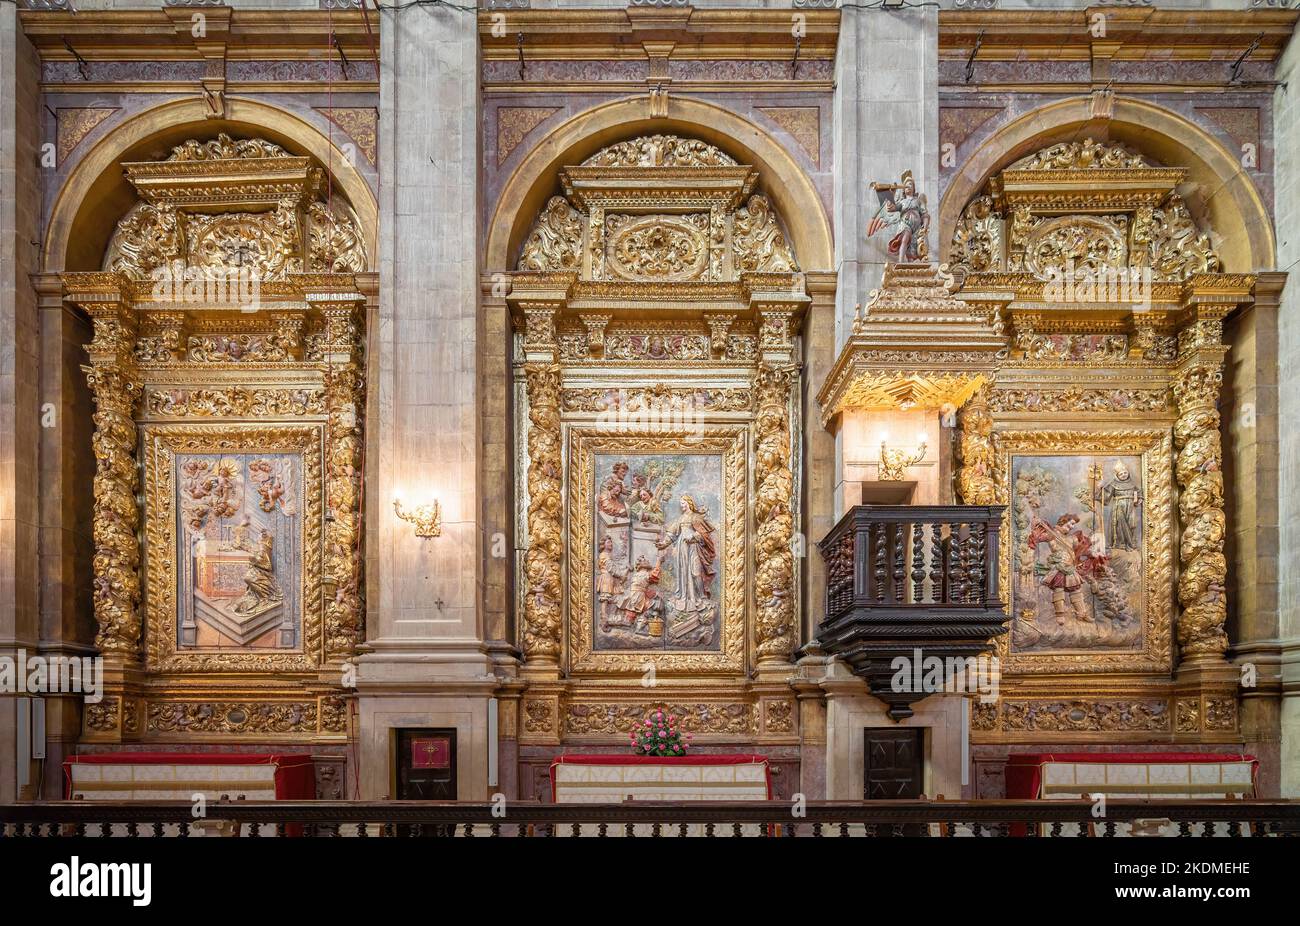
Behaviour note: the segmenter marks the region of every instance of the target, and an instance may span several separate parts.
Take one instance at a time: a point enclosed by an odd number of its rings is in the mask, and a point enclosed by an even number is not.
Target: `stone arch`
[[[1093,118],[1090,97],[1077,97],[1050,104],[1023,115],[995,132],[970,158],[948,186],[939,208],[940,252],[943,261],[949,260],[952,233],[967,203],[980,193],[995,172],[1020,158],[1055,143],[1088,137],[1122,143],[1165,165],[1187,168],[1188,176],[1184,198],[1193,214],[1217,233],[1216,244],[1226,272],[1250,272],[1274,268],[1276,256],[1272,217],[1258,190],[1236,156],[1205,131],[1182,116],[1146,101],[1116,98],[1111,120]]]
[[[549,133],[520,163],[504,185],[491,218],[485,250],[485,266],[493,270],[510,269],[538,213],[555,190],[555,177],[560,168],[581,162],[605,146],[642,134],[676,134],[700,139],[757,168],[763,178],[764,190],[783,220],[800,267],[805,270],[830,270],[834,268],[832,231],[823,204],[812,181],[784,147],[759,126],[718,105],[691,99],[672,99],[669,118],[649,118],[644,96],[602,104],[575,116]]]
[[[169,101],[131,117],[109,132],[81,158],[55,197],[44,241],[42,269],[46,271],[97,270],[116,223],[137,198],[118,165],[121,161],[148,160],[165,153],[170,147],[196,135],[213,136],[222,131],[237,137],[262,137],[298,154],[310,155],[325,166],[333,182],[355,209],[365,235],[368,266],[377,268],[378,208],[376,198],[365,178],[319,128],[286,110],[248,99],[229,98],[227,119],[206,120],[204,103],[196,99]]]

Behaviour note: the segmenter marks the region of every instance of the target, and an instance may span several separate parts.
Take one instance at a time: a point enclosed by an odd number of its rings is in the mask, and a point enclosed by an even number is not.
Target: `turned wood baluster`
[[[982,522],[972,522],[970,526],[971,543],[970,568],[970,593],[967,599],[973,603],[982,605],[987,598],[987,590],[985,584],[986,525]]]
[[[872,545],[874,549],[873,568],[873,596],[876,602],[884,602],[886,572],[885,561],[886,553],[884,524],[876,522],[871,524]]]
[[[923,535],[924,524],[914,523],[911,527],[911,601],[918,604],[926,599],[926,590],[922,587],[926,578],[926,551],[924,547],[926,540]]]
[[[904,582],[905,572],[904,562],[905,554],[905,525],[899,522],[895,522],[890,525],[890,534],[893,553],[893,568],[892,572],[893,588],[893,598],[896,603],[901,603],[905,596],[905,586]]]
[[[931,563],[929,576],[931,585],[930,598],[930,603],[938,604],[942,602],[944,597],[943,556],[941,525],[934,521],[931,525],[931,542],[930,555]]]
[[[948,591],[947,602],[952,603],[961,603],[964,593],[964,571],[961,559],[960,523],[952,522],[949,526],[948,573]]]

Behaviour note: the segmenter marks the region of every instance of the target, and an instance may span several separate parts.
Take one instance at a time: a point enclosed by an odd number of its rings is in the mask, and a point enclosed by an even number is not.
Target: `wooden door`
[[[922,730],[918,728],[868,728],[864,730],[865,747],[864,762],[864,798],[871,800],[918,799],[922,792]]]

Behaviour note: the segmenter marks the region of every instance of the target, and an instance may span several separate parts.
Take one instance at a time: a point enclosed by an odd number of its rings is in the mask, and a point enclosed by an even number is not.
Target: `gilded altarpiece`
[[[1186,170],[1154,165],[1136,151],[1087,139],[1046,148],[1003,169],[967,208],[952,240],[953,271],[962,281],[961,300],[995,319],[1005,334],[1008,351],[988,383],[963,409],[958,494],[971,504],[992,500],[1007,506],[1001,567],[1011,610],[1010,632],[996,641],[1002,672],[1000,700],[971,706],[974,742],[1236,742],[1238,682],[1225,657],[1225,531],[1219,401],[1224,354],[1222,320],[1252,295],[1254,277],[1222,273],[1217,253],[1178,193]]]
[[[258,741],[345,741],[349,722],[342,674],[363,635],[360,535],[363,384],[362,329],[366,299],[354,274],[366,270],[366,252],[357,220],[347,204],[329,195],[320,166],[267,141],[220,137],[186,142],[158,161],[122,165],[141,199],[118,224],[100,272],[63,274],[65,298],[88,312],[95,328],[87,373],[96,404],[95,544],[97,644],[109,661],[105,699],[86,710],[83,736],[88,742],[194,741],[196,737]]]
[[[703,742],[795,744],[797,711],[788,681],[798,640],[796,543],[799,427],[799,325],[808,300],[795,255],[752,167],[699,140],[659,134],[619,142],[559,172],[558,187],[525,239],[508,299],[515,322],[517,434],[526,435],[516,462],[520,643],[525,658],[519,741],[537,744],[618,742],[653,709],[664,706]]]

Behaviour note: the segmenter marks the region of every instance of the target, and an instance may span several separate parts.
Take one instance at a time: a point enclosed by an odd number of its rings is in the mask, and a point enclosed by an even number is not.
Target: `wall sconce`
[[[880,450],[880,457],[877,477],[879,481],[903,481],[906,477],[906,468],[920,462],[925,458],[927,451],[927,445],[923,436],[919,438],[919,443],[914,451],[887,447],[887,435],[882,435]]]
[[[436,500],[416,505],[412,510],[405,510],[401,498],[394,498],[394,510],[398,517],[414,525],[414,531],[417,537],[424,538],[431,538],[440,536],[442,532],[440,503]]]

